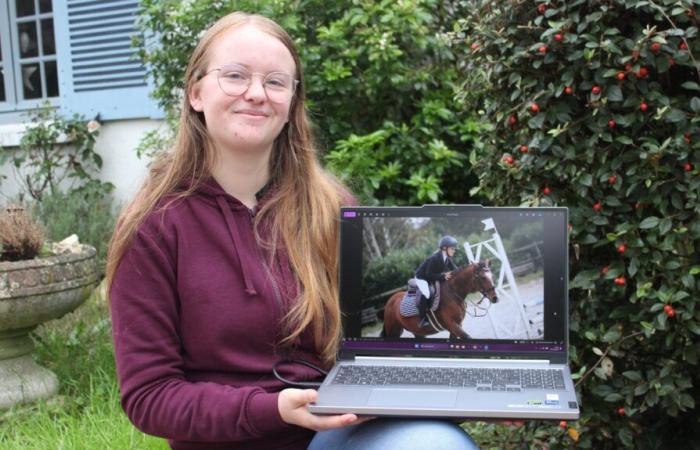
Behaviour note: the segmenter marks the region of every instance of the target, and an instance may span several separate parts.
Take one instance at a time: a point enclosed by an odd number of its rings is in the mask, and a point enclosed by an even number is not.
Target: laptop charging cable
[[[317,388],[321,386],[322,382],[304,381],[295,381],[289,380],[278,373],[278,368],[283,365],[287,365],[300,364],[310,368],[316,371],[321,375],[326,376],[328,372],[312,363],[305,360],[297,359],[292,360],[281,360],[276,362],[273,366],[272,371],[274,375],[278,380],[291,387],[302,388]]]

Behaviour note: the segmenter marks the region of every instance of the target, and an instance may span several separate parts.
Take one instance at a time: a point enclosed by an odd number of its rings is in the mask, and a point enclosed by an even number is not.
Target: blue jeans
[[[316,433],[307,450],[457,450],[475,450],[479,448],[470,436],[455,423],[446,420],[424,419],[383,419],[377,418],[361,424]]]

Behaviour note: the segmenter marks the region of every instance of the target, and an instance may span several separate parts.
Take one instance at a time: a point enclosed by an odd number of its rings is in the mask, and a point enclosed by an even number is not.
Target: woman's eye
[[[266,84],[271,86],[278,87],[283,87],[286,85],[285,80],[281,78],[271,77],[266,80]]]
[[[231,80],[244,80],[248,78],[245,73],[238,71],[229,71],[231,72],[226,72],[224,73],[224,77]]]

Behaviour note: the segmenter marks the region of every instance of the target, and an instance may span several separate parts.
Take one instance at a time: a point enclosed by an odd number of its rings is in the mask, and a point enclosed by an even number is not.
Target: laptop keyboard
[[[341,366],[331,384],[360,385],[429,385],[459,387],[472,387],[479,391],[518,391],[532,389],[565,389],[563,371],[558,369],[518,369],[472,368],[410,367],[398,366],[371,366],[353,365],[351,366]]]

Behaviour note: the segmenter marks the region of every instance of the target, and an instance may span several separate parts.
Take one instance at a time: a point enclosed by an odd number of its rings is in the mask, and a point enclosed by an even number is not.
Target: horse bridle
[[[479,263],[475,274],[477,277],[477,289],[479,293],[481,293],[482,297],[479,301],[467,300],[477,309],[484,311],[483,315],[474,314],[473,317],[484,317],[488,312],[492,304],[492,303],[488,297],[489,292],[496,294],[495,285],[488,289],[484,289],[483,282],[481,276],[488,267]],[[461,301],[465,301],[465,298],[461,298],[454,290],[450,284],[446,283],[447,288],[451,291],[451,293],[455,298],[459,298]],[[489,303],[487,307],[480,306],[485,299],[489,299]]]

